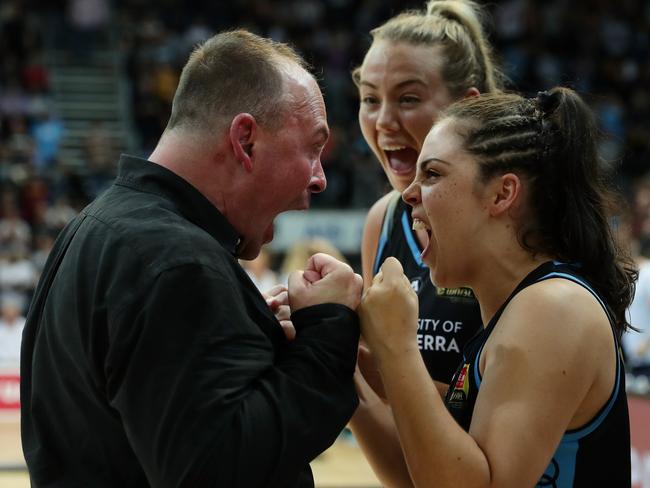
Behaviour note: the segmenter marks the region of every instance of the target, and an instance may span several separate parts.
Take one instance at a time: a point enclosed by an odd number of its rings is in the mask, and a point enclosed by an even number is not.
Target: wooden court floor
[[[348,437],[343,437],[336,441],[334,445],[311,463],[317,488],[378,488],[380,485],[352,438]],[[6,469],[0,470],[0,488],[29,488],[29,480],[25,471],[17,469],[24,465],[20,444],[20,429],[18,413],[0,415],[0,467]]]

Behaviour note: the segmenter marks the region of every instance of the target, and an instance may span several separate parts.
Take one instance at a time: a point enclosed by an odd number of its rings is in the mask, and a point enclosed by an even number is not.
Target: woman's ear
[[[473,86],[469,88],[468,88],[463,98],[465,98],[476,97],[480,95],[480,91],[475,87]]]
[[[522,191],[522,183],[518,175],[514,173],[507,173],[496,178],[489,184],[491,193],[490,198],[489,208],[491,216],[498,216],[514,208],[518,205]]]
[[[245,113],[240,113],[234,117],[231,123],[229,131],[229,138],[235,157],[248,172],[252,171],[253,165],[253,153],[252,149],[255,141],[257,129],[257,124],[255,119],[251,114]]]

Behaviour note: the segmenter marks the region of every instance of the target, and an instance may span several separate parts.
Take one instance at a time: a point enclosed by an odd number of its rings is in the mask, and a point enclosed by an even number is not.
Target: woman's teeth
[[[414,219],[412,225],[412,229],[415,230],[423,230],[425,231],[429,229],[427,227],[423,220],[418,219]]]

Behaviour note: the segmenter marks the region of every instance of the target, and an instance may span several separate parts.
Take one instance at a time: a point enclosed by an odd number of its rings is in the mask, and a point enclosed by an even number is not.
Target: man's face
[[[261,245],[273,239],[273,221],[279,213],[290,210],[303,210],[309,208],[312,193],[319,193],[326,188],[326,180],[321,163],[321,154],[329,136],[325,106],[319,87],[311,75],[297,66],[290,68],[286,76],[285,88],[291,97],[290,107],[284,114],[280,114],[284,121],[277,130],[268,130],[259,126],[254,148],[255,158],[253,173],[256,189],[255,202],[251,202],[253,218],[243,246],[240,250],[240,257],[250,259],[258,254]]]

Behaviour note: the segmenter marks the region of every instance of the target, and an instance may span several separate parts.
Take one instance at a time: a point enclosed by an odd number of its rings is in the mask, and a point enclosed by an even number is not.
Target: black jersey
[[[624,371],[617,339],[614,332],[617,350],[616,381],[610,397],[605,405],[591,421],[579,429],[566,431],[551,461],[536,486],[541,487],[566,488],[606,487],[629,488],[631,484],[629,421],[628,414]],[[555,262],[546,262],[533,271],[521,282],[491,320],[486,328],[469,341],[463,352],[463,361],[454,376],[445,400],[448,410],[461,426],[467,431],[470,425],[474,407],[481,383],[479,360],[482,349],[508,303],[521,290],[535,283],[552,278],[563,278],[574,282],[584,287],[596,298],[606,311],[611,323],[612,319],[603,301],[590,285],[578,274],[578,267]]]
[[[398,259],[418,296],[419,302],[418,345],[430,376],[435,380],[448,384],[462,357],[463,346],[482,326],[479,306],[471,290],[467,288],[440,288],[433,285],[431,281],[428,267],[423,263],[420,256],[422,252],[412,228],[410,207],[400,199],[391,202],[388,207],[373,269],[373,274],[377,273],[385,258],[392,256]]]

